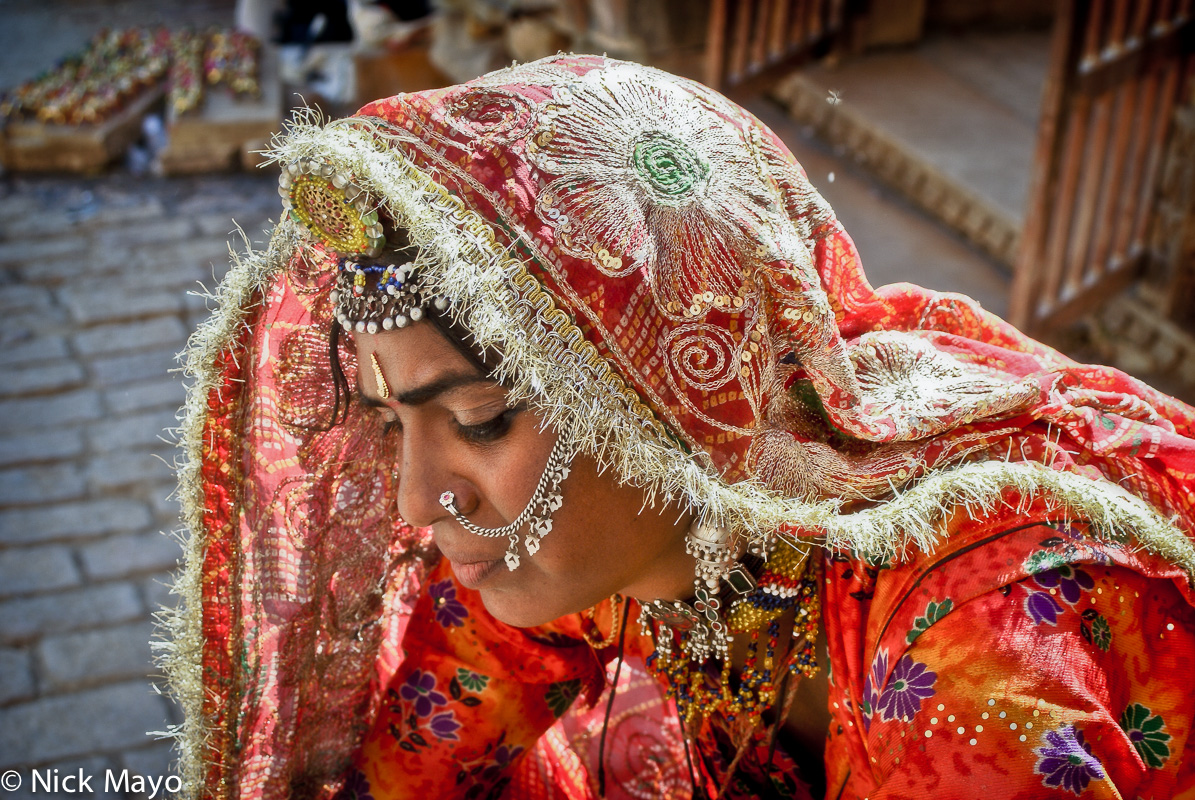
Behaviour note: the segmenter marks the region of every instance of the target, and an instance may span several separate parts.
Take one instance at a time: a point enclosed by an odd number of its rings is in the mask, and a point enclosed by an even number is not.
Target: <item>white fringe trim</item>
[[[1195,546],[1173,523],[1111,481],[1096,481],[1034,463],[980,462],[937,471],[878,506],[843,514],[841,500],[806,502],[778,496],[755,482],[724,483],[712,467],[681,451],[640,401],[529,274],[520,259],[497,243],[491,226],[408,161],[397,148],[385,149],[381,131],[366,120],[345,120],[322,127],[300,121],[271,155],[284,163],[303,157],[324,158],[349,171],[378,198],[422,250],[418,265],[433,291],[455,298],[454,311],[479,344],[503,354],[498,376],[508,382],[516,398],[529,400],[577,448],[594,456],[602,469],[612,469],[621,480],[644,488],[650,500],[674,500],[712,515],[754,536],[766,536],[786,523],[812,529],[827,547],[848,549],[877,562],[897,557],[909,547],[933,551],[944,516],[961,506],[976,519],[997,509],[1007,488],[1018,492],[1023,506],[1039,498],[1064,516],[1089,521],[1097,535],[1123,541],[1131,537],[1191,572],[1195,570]]]
[[[183,785],[182,798],[198,797],[203,789],[211,728],[204,711],[205,690],[202,673],[203,638],[202,625],[202,574],[207,540],[203,526],[204,502],[202,474],[203,458],[203,434],[208,415],[207,401],[211,391],[223,382],[217,363],[220,353],[240,339],[248,316],[273,276],[286,264],[297,243],[292,231],[281,225],[274,234],[266,252],[248,252],[242,257],[231,251],[233,267],[214,293],[205,295],[215,313],[197,328],[179,358],[184,362],[184,374],[189,380],[186,403],[180,413],[181,421],[179,445],[182,452],[176,463],[183,529],[178,533],[184,548],[183,568],[173,582],[172,593],[181,598],[177,607],[160,610],[157,620],[162,641],[155,642],[155,662],[164,672],[172,695],[183,711],[183,722],[169,727],[162,735],[173,738],[179,757],[178,773]]]

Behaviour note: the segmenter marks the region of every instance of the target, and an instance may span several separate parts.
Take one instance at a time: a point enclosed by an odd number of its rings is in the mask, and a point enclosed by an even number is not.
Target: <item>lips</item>
[[[504,561],[500,559],[489,561],[481,561],[469,563],[459,563],[449,559],[454,574],[459,582],[465,587],[472,590],[478,589],[504,566]]]
[[[502,553],[493,554],[477,546],[483,544],[477,538],[463,530],[453,519],[446,518],[433,524],[432,529],[434,541],[441,554],[449,563],[458,582],[467,589],[475,590],[494,578],[498,571],[506,569]]]

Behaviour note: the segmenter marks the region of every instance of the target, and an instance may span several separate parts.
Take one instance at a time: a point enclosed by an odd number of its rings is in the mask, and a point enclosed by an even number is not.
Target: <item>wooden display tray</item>
[[[255,166],[257,158],[252,151],[261,149],[280,128],[282,120],[282,89],[278,74],[277,55],[273,48],[263,47],[260,58],[260,96],[255,98],[241,98],[220,87],[205,89],[204,100],[200,109],[178,117],[171,108],[167,110],[168,146],[158,155],[158,166],[162,174],[171,175],[220,171]]]
[[[18,171],[96,173],[123,154],[141,136],[141,120],[163,96],[164,89],[159,85],[148,89],[119,112],[102,123],[84,126],[51,125],[33,122],[14,122],[5,126],[0,151],[0,159],[7,170]]]

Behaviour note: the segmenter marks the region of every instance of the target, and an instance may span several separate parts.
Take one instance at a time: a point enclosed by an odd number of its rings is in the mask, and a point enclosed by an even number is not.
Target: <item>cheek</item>
[[[503,518],[512,519],[522,511],[532,496],[544,471],[555,438],[553,434],[541,432],[535,420],[518,421],[499,446],[478,451],[470,468],[474,482],[485,501],[495,509]]]
[[[545,624],[557,618],[589,608],[613,594],[637,587],[657,597],[683,590],[692,583],[691,559],[684,554],[683,529],[677,529],[676,512],[644,507],[642,492],[616,483],[609,474],[598,476],[593,460],[581,455],[572,462],[570,475],[563,484],[563,505],[552,515],[553,529],[542,541],[540,550],[528,559],[525,555],[519,568],[481,591],[489,612],[502,621],[521,627]],[[521,489],[506,518],[521,511],[533,491],[547,457],[545,451],[531,480],[522,482]],[[677,553],[682,561],[679,578],[675,577]]]
[[[619,590],[657,557],[661,551],[683,544],[671,526],[672,516],[662,518],[650,506],[644,507],[642,494],[598,475],[587,459],[573,473],[579,479],[574,483],[571,476],[565,485],[564,504],[553,517],[554,525],[551,537],[557,537],[550,552],[550,564],[562,580],[574,581],[578,587],[600,588],[604,591],[599,600]]]

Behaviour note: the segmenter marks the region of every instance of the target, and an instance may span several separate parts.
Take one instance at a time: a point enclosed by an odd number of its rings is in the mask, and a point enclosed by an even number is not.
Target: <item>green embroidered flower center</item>
[[[709,165],[702,157],[680,139],[663,132],[651,132],[643,136],[635,145],[632,161],[635,172],[657,193],[670,197],[678,197],[691,193],[697,184],[703,181],[709,175]]]
[[[1083,759],[1079,755],[1073,754],[1067,755],[1068,762],[1072,765],[1078,766],[1083,763]]]

